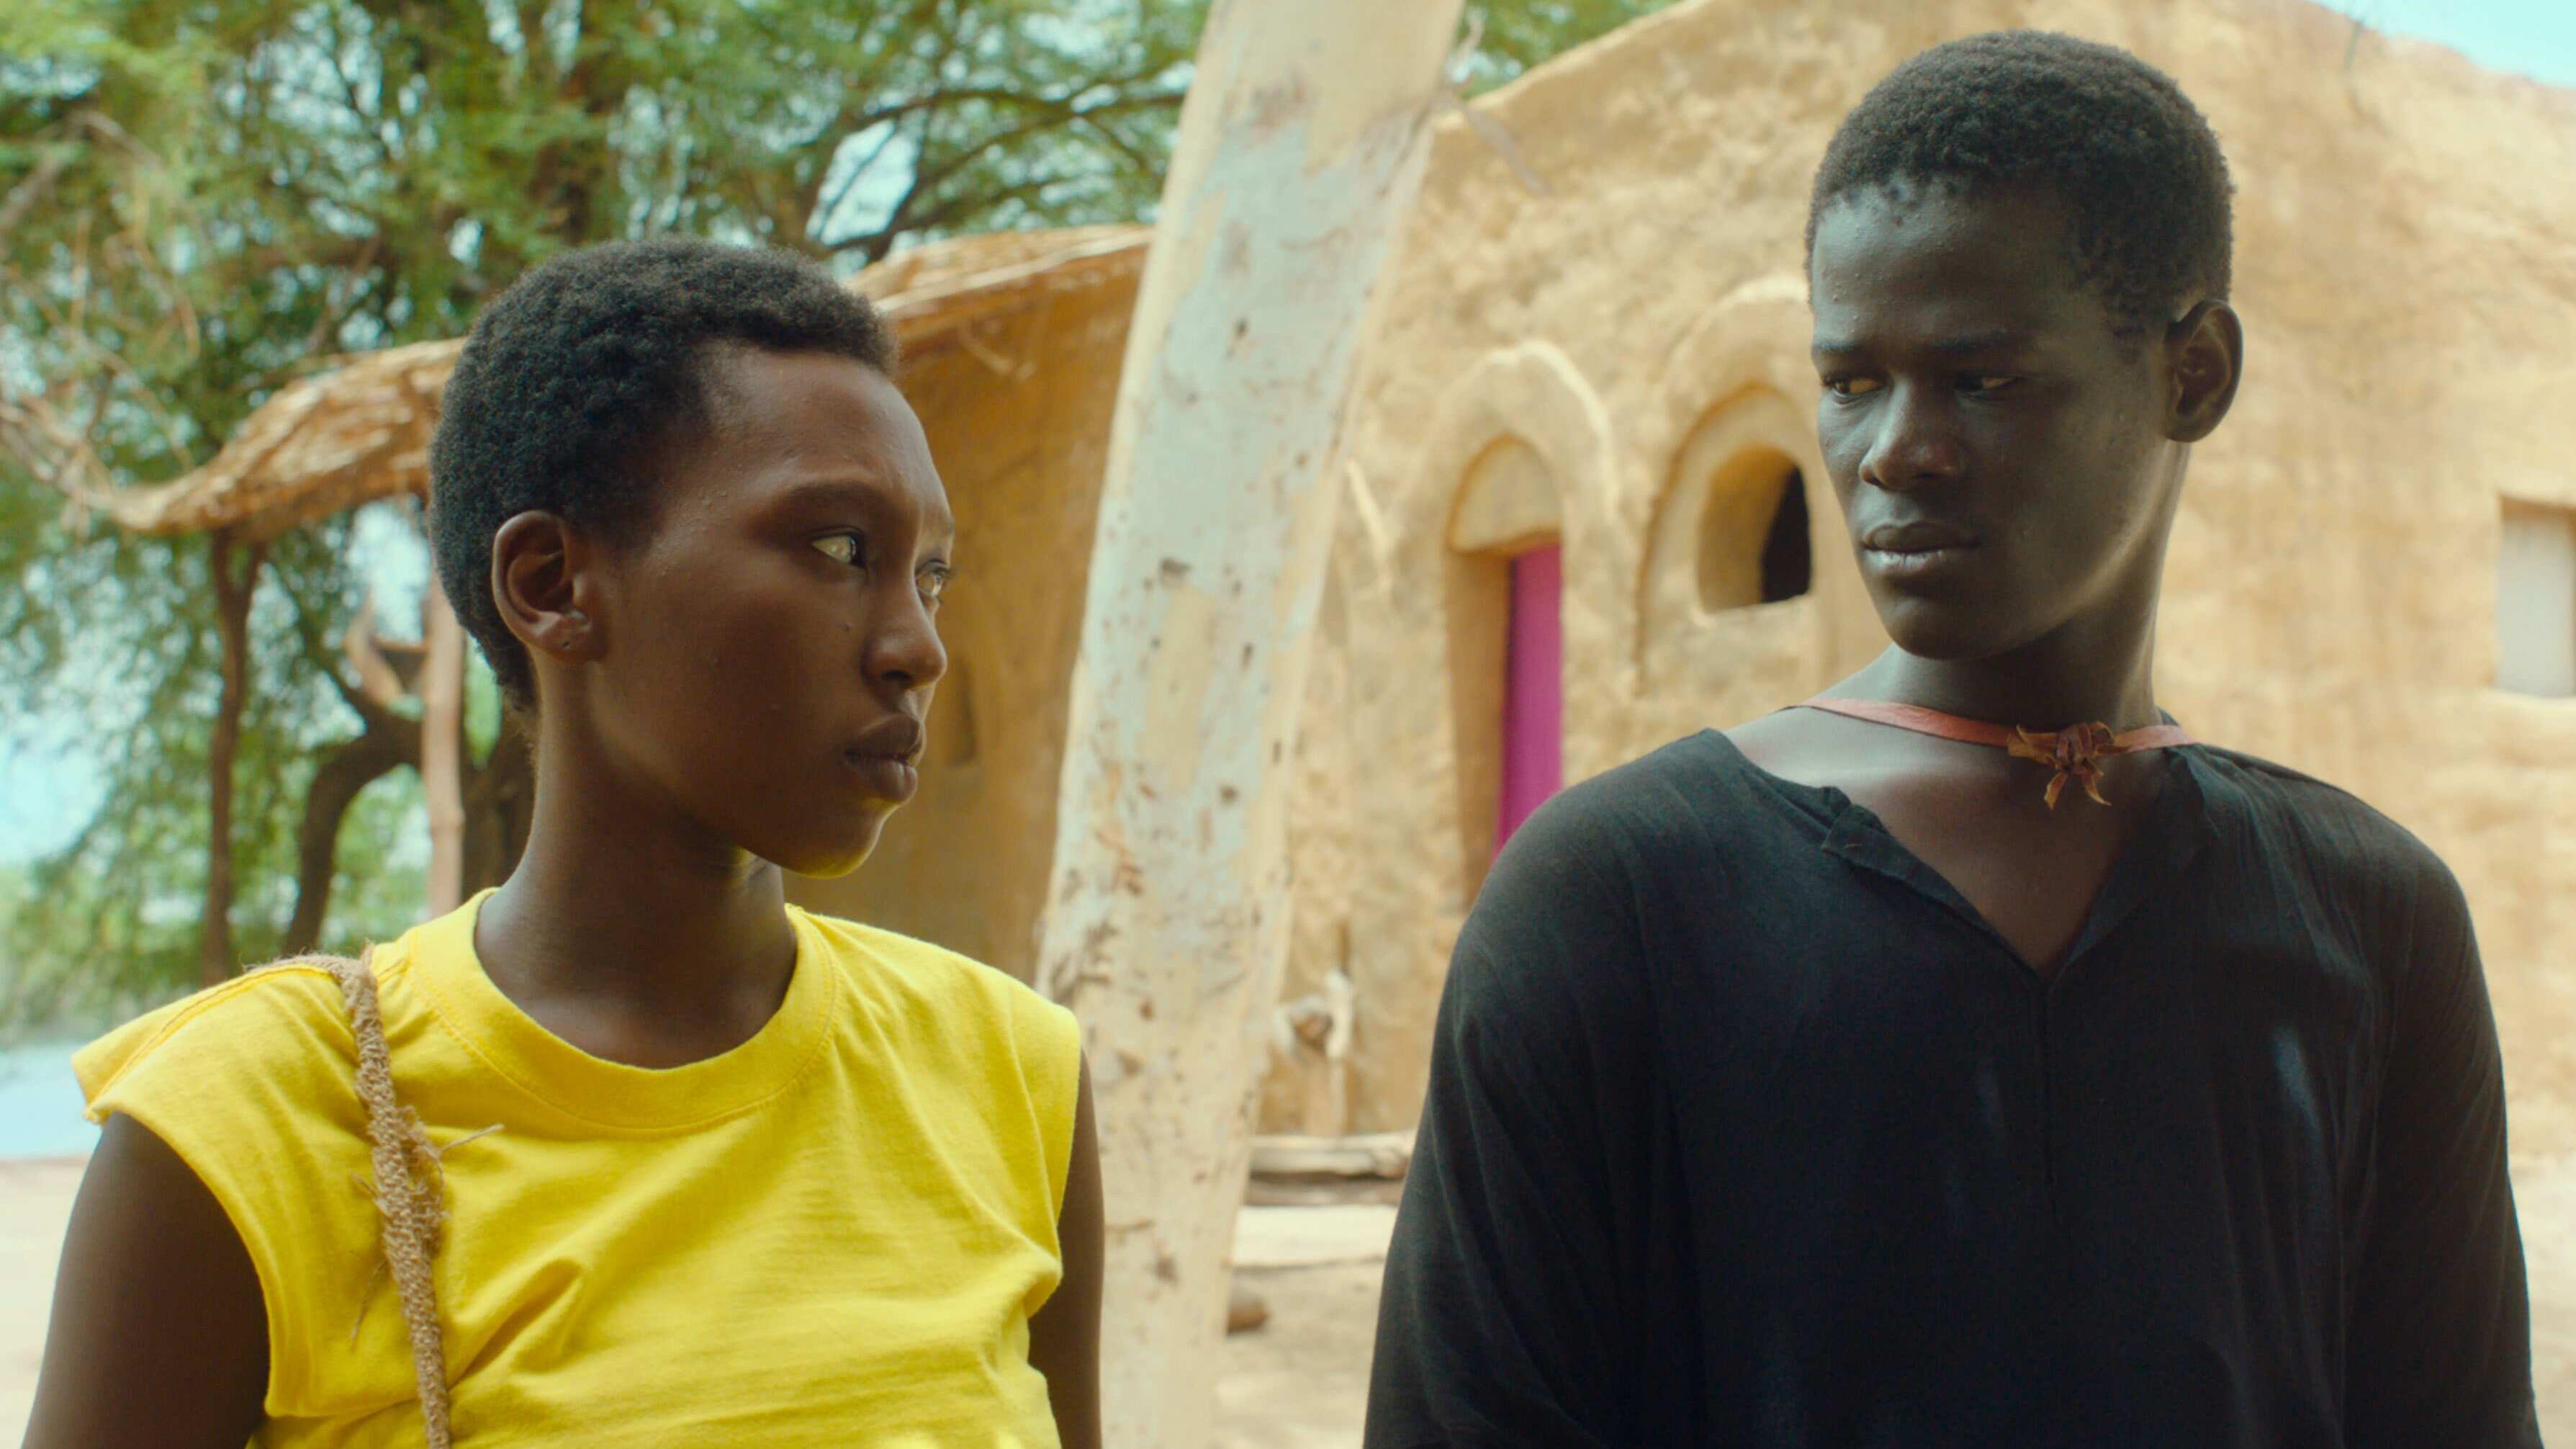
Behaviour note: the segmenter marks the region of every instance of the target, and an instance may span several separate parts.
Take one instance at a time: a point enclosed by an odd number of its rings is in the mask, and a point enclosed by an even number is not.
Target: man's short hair
[[[1910,58],[1877,84],[1842,122],[1815,177],[1806,235],[1811,260],[1818,218],[1835,201],[1858,190],[1926,185],[2017,185],[2043,189],[2061,199],[2072,215],[2076,255],[2084,280],[2099,289],[2124,335],[2165,326],[2198,300],[2226,298],[2232,265],[2231,184],[2221,146],[2205,118],[2170,78],[2123,50],[2054,33],[2023,30],[1983,34],[1934,47]]]
[[[705,369],[711,352],[725,344],[843,355],[886,373],[894,364],[894,336],[866,299],[839,284],[820,265],[788,253],[679,237],[602,245],[561,255],[526,274],[478,318],[446,388],[430,458],[430,534],[439,580],[462,624],[482,648],[506,697],[517,706],[533,703],[533,675],[525,651],[501,620],[490,587],[492,549],[499,526],[524,510],[550,511],[614,541],[633,540],[653,524],[659,463],[713,420]]]

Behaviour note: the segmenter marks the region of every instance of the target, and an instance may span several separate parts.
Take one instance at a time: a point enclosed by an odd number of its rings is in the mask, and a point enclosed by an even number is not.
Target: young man
[[[1809,242],[1821,442],[1873,599],[1896,647],[1810,707],[1684,741],[1564,794],[1513,839],[1464,929],[1443,1004],[1418,1152],[1388,1267],[1367,1441],[1375,1446],[2172,1446],[2176,1449],[2484,1449],[2536,1445],[2522,1258],[2508,1182],[2500,1062],[2467,912],[2450,872],[2415,839],[2353,798],[2286,769],[2181,739],[2155,705],[2151,659],[2159,574],[2190,447],[2221,424],[2237,388],[2244,346],[2229,294],[2229,179],[2211,130],[2171,81],[2117,49],[2014,32],[1942,46],[1900,67],[1842,125],[1815,180]]]

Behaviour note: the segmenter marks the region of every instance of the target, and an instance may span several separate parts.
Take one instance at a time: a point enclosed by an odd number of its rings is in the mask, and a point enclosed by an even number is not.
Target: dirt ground
[[[22,1436],[32,1396],[61,1238],[81,1169],[78,1160],[0,1160],[0,1446],[15,1446]]]
[[[1218,1449],[1350,1449],[1358,1444],[1383,1249],[1393,1210],[1374,1206],[1245,1209],[1237,1239],[1238,1276],[1265,1300],[1271,1315],[1265,1327],[1227,1339],[1220,1363]],[[29,1405],[60,1236],[80,1170],[77,1161],[0,1161],[0,1447],[17,1443]],[[2516,1189],[2528,1251],[2534,1302],[2535,1357],[2544,1430],[2551,1443],[2576,1444],[2576,1154],[2517,1164]]]
[[[1246,1207],[1239,1216],[1235,1249],[1236,1282],[1258,1293],[1271,1315],[1264,1327],[1227,1338],[1219,1364],[1217,1449],[1349,1449],[1359,1443],[1383,1260],[1395,1213],[1391,1206],[1354,1205],[1319,1207]]]

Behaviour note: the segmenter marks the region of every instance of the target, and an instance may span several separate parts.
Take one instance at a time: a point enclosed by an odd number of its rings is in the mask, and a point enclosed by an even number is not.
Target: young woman
[[[28,1444],[39,1449],[269,1445],[825,1445],[1095,1446],[1101,1207],[1087,1078],[1072,1017],[1001,974],[923,943],[788,907],[781,874],[854,870],[916,785],[924,719],[945,663],[935,624],[954,528],[920,425],[890,380],[892,337],[867,304],[811,265],[775,253],[667,240],[574,253],[532,272],[481,318],[450,383],[432,456],[432,529],[440,580],[536,739],[537,811],[525,858],[507,883],[353,963],[297,962],[255,972],[141,1019],[90,1047],[76,1064],[104,1133],[75,1207]]]

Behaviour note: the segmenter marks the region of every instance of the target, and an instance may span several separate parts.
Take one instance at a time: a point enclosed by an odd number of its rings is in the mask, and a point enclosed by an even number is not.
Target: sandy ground
[[[0,1446],[18,1445],[30,1405],[62,1235],[81,1169],[78,1160],[0,1160]]]
[[[1227,1339],[1220,1363],[1218,1449],[1350,1449],[1358,1443],[1382,1256],[1393,1209],[1373,1206],[1246,1209],[1237,1234],[1238,1272],[1265,1300],[1272,1314],[1266,1327]],[[59,1240],[80,1170],[76,1161],[0,1161],[0,1447],[18,1442],[31,1395]],[[2518,1164],[2515,1184],[2528,1248],[2534,1303],[2535,1356],[2544,1428],[2550,1442],[2576,1445],[2576,1154]]]
[[[1266,1326],[1227,1338],[1219,1363],[1217,1449],[1352,1449],[1359,1441],[1384,1254],[1396,1211],[1392,1206],[1244,1208],[1238,1222],[1235,1256],[1237,1280],[1260,1295],[1271,1313]]]

